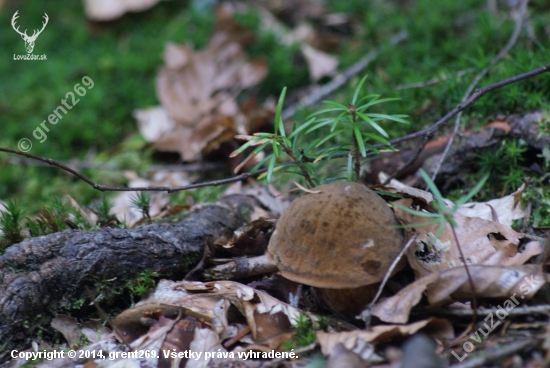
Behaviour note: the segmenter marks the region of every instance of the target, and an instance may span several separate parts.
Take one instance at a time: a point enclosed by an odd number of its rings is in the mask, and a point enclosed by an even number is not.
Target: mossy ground
[[[6,51],[0,59],[0,146],[15,149],[19,140],[26,137],[33,141],[31,153],[62,161],[83,160],[94,151],[94,163],[112,164],[140,173],[153,163],[152,152],[139,135],[132,110],[158,105],[155,89],[155,78],[162,61],[162,52],[166,42],[189,42],[200,48],[206,44],[214,28],[215,18],[211,7],[193,7],[194,2],[161,2],[148,12],[126,15],[118,21],[103,26],[91,25],[85,20],[82,1],[60,0],[46,3],[33,1],[5,3],[0,13],[0,24],[8,25],[14,12],[19,10],[24,28],[39,27],[44,11],[49,15],[49,24],[37,41],[34,53],[47,53],[48,61],[13,61],[11,54],[24,54],[23,42],[17,34],[8,30],[0,34],[0,48]],[[409,35],[408,40],[385,50],[364,72],[369,75],[366,92],[401,98],[400,102],[382,105],[383,113],[410,115],[410,126],[385,124],[392,139],[432,124],[458,103],[474,77],[508,41],[515,24],[504,7],[495,16],[487,10],[485,2],[476,0],[435,2],[428,0],[331,1],[327,3],[332,10],[352,14],[354,21],[354,33],[342,42],[337,52],[341,69],[348,67],[370,51],[381,48],[393,34],[406,29]],[[0,153],[0,200],[17,199],[27,215],[35,214],[43,206],[52,206],[57,199],[68,193],[84,206],[98,200],[103,195],[59,169],[10,163],[15,156]],[[284,85],[291,91],[308,85],[307,69],[298,56],[299,47],[279,45],[276,37],[261,31],[257,15],[252,13],[239,16],[239,21],[255,30],[258,40],[247,49],[251,54],[268,56],[270,64],[269,76],[255,90],[261,98],[278,95]],[[533,0],[529,6],[529,18],[517,43],[507,56],[480,84],[485,85],[545,65],[550,58],[548,18],[550,7],[545,0]],[[489,93],[466,110],[462,118],[465,127],[479,127],[497,113],[519,112],[536,108],[549,109],[550,87],[546,74]],[[32,137],[32,132],[59,105],[61,100],[84,76],[92,78],[95,85],[48,134],[47,140],[41,144]],[[82,169],[83,174],[104,185],[125,185],[121,170]],[[443,76],[452,76],[444,82],[421,88],[398,90],[398,86]],[[347,101],[361,76],[357,76],[344,88],[328,98],[342,102]],[[218,188],[208,188],[193,194],[199,200],[212,200],[219,192]],[[318,107],[314,106],[295,114],[298,122]],[[497,195],[503,188],[496,183],[494,190],[483,191],[486,197]],[[472,68],[474,72],[455,79],[456,72]],[[548,198],[548,189],[540,187],[540,198]],[[175,194],[173,199],[184,200],[187,194]],[[476,171],[467,174],[475,181]],[[450,131],[452,123],[442,130]],[[511,191],[517,183],[510,183]]]

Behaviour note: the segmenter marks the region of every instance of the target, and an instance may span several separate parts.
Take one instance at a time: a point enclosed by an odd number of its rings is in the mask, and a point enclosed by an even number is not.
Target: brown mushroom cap
[[[404,245],[404,238],[402,230],[391,226],[399,225],[392,211],[382,198],[362,184],[345,182],[337,182],[319,186],[314,189],[322,193],[307,193],[294,200],[279,220],[268,246],[267,256],[270,261],[278,266],[284,277],[294,281],[321,288],[354,288],[378,282],[383,279],[389,267]]]

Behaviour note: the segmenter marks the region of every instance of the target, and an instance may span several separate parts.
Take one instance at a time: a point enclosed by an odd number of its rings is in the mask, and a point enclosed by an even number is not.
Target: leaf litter
[[[393,294],[375,305],[372,314],[385,324],[379,324],[365,330],[344,321],[326,324],[319,313],[307,312],[307,305],[295,302],[305,295],[299,284],[285,285],[286,280],[279,275],[246,285],[240,282],[219,280],[210,282],[161,280],[152,294],[115,318],[113,325],[117,339],[129,345],[131,349],[181,353],[179,357],[170,356],[127,360],[126,364],[167,367],[178,362],[189,367],[203,367],[222,364],[254,367],[262,365],[262,354],[287,351],[285,347],[296,338],[297,326],[302,317],[312,322],[317,342],[303,349],[319,347],[332,366],[342,366],[345,362],[380,363],[390,358],[391,354],[381,355],[379,347],[393,341],[422,333],[436,342],[435,348],[440,355],[455,338],[455,330],[450,320],[428,316],[422,320],[411,316],[411,310],[420,304],[436,307],[450,305],[468,308],[473,293],[453,238],[446,228],[436,240],[434,226],[406,228],[405,235],[418,237],[405,254],[416,281],[401,275]],[[524,214],[520,201],[524,187],[515,193],[486,203],[468,203],[462,206],[454,217],[458,237],[466,257],[478,299],[487,303],[498,303],[507,311],[535,296],[545,284],[548,277],[538,266],[528,262],[543,251],[540,239],[515,232],[508,223]],[[228,252],[238,257],[247,257],[246,244],[258,244],[260,255],[273,231],[274,222],[265,218],[272,213],[281,214],[288,203],[271,190],[260,186],[242,188],[238,185],[226,193],[243,193],[246,188],[250,197],[257,197],[264,206],[249,225],[237,231],[230,240],[217,239],[218,252]],[[393,181],[386,186],[373,186],[384,198],[384,193],[404,197],[398,200],[405,206],[431,211],[432,194]],[[75,320],[59,314],[54,323],[72,345],[84,335],[84,327]],[[101,338],[89,346],[102,346],[105,352],[120,352],[120,345],[113,344],[113,335],[104,326],[87,326],[86,337],[101,331]],[[394,207],[396,216],[403,225],[420,223],[424,220]],[[281,298],[279,291],[284,289],[290,295],[285,297],[292,305],[259,289],[264,287]],[[123,359],[96,362],[103,367],[114,366]],[[294,360],[285,359],[287,366],[293,366]],[[202,354],[202,359],[184,353]],[[220,353],[206,358],[206,352]]]
[[[267,76],[268,66],[265,58],[249,59],[243,48],[253,37],[252,33],[235,22],[230,11],[224,6],[217,8],[217,28],[206,47],[197,51],[189,44],[167,43],[164,53],[165,65],[161,68],[157,81],[157,96],[163,106],[134,111],[134,115],[137,120],[141,133],[157,150],[179,152],[184,161],[195,161],[220,148],[223,143],[232,141],[235,135],[253,133],[267,123],[272,114],[271,109],[267,107],[260,107],[252,100],[239,104],[237,98],[242,91],[257,84]]]

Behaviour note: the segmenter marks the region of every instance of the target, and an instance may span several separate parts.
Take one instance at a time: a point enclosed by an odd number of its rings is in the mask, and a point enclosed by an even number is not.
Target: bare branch
[[[505,57],[508,52],[515,44],[521,32],[522,26],[527,13],[527,8],[528,0],[523,0],[520,5],[520,10],[516,17],[514,30],[508,42],[501,50],[491,61],[489,65],[479,73],[477,74],[464,95],[462,101],[466,100],[470,95],[475,87],[484,76],[491,71],[496,64]],[[458,132],[461,118],[463,112],[459,112],[456,117],[454,129],[434,171],[431,178],[434,182],[439,171],[449,152],[455,137]]]
[[[489,92],[500,88],[550,71],[550,64],[547,64],[541,67],[492,84],[475,90],[473,94],[467,99],[459,104],[439,120],[431,126],[427,128],[418,131],[389,141],[392,144],[400,143],[421,137],[427,134],[432,134],[444,124],[459,113],[472,104],[485,94]]]
[[[367,67],[381,52],[381,50],[376,50],[368,54],[361,59],[346,70],[335,77],[328,83],[311,91],[303,99],[283,110],[281,116],[283,120],[290,118],[297,110],[314,104],[318,102],[324,97],[330,94],[348,82],[351,78],[359,73]],[[406,39],[409,35],[403,31],[390,38],[389,45],[394,45]]]

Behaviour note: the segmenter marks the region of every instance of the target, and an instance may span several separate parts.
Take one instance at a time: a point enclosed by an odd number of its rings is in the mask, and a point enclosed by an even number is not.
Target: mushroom
[[[377,290],[377,283],[383,279],[389,267],[404,245],[403,231],[395,226],[399,224],[393,212],[382,198],[362,184],[346,182],[336,182],[322,185],[294,200],[281,217],[268,245],[267,258],[278,267],[283,276],[293,281],[315,287],[317,295],[328,309],[338,314],[348,317],[357,315],[374,296]],[[403,262],[394,271],[404,268]]]

